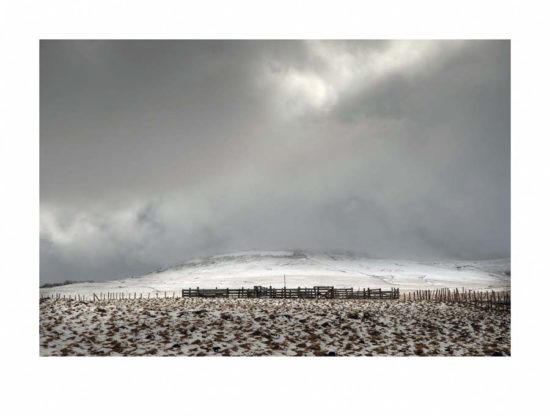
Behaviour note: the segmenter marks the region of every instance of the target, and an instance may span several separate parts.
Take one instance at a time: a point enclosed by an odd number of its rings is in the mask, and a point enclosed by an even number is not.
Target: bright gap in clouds
[[[273,83],[273,88],[280,96],[280,110],[291,116],[300,116],[310,111],[325,113],[330,111],[338,102],[342,95],[353,93],[357,88],[366,91],[385,79],[403,72],[409,75],[421,73],[423,66],[433,57],[444,49],[456,49],[461,47],[462,42],[456,41],[444,45],[436,41],[388,41],[383,47],[370,51],[363,51],[357,47],[343,47],[341,42],[308,41],[305,46],[315,65],[311,68],[303,68],[292,66],[287,63],[268,61],[267,81]]]

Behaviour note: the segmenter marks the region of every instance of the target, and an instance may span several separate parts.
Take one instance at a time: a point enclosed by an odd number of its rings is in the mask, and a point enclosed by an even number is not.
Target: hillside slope
[[[480,289],[501,289],[510,287],[510,259],[503,259],[476,261],[422,261],[379,259],[354,254],[310,253],[299,251],[273,251],[269,252],[245,252],[214,256],[188,261],[178,265],[141,276],[105,282],[80,283],[41,289],[41,294],[61,293],[66,294],[89,294],[103,292],[146,293],[179,291],[183,288],[196,287],[206,288],[223,287],[251,287],[255,285],[282,287],[285,274],[287,287],[329,285],[337,287],[372,288],[383,288],[398,287],[403,291],[416,289],[453,288]]]

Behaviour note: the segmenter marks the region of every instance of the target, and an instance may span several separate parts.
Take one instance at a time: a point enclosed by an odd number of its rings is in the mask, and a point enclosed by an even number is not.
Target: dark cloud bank
[[[41,116],[40,146],[41,168],[41,282],[114,278],[147,271],[197,256],[250,249],[302,248],[312,250],[351,250],[385,257],[478,259],[510,256],[510,45],[508,41],[366,41],[344,42],[245,41],[42,41],[40,46]]]

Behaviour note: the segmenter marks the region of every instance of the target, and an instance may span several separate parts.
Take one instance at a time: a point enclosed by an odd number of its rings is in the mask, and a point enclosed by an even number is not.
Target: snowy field
[[[162,269],[145,275],[104,282],[70,284],[41,290],[42,295],[59,293],[67,295],[91,295],[95,293],[113,292],[131,294],[136,293],[141,294],[179,291],[183,288],[250,287],[257,285],[279,287],[283,287],[283,275],[286,275],[286,287],[311,287],[317,285],[326,285],[338,287],[369,288],[385,288],[398,287],[403,292],[410,290],[446,288],[487,289],[510,289],[510,259],[504,259],[477,261],[419,261],[379,259],[349,254],[313,254],[309,253],[276,251],[277,252],[252,252],[236,253],[193,260],[166,269]]]
[[[85,355],[222,356],[355,356],[374,355],[407,356],[415,355],[460,356],[495,356],[510,355],[510,312],[486,310],[465,305],[428,302],[341,300],[206,299],[156,298],[136,300],[85,301],[43,299],[40,303],[40,352],[41,356],[64,355]]]

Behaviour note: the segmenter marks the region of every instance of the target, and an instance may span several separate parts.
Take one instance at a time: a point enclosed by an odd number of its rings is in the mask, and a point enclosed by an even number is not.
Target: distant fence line
[[[65,294],[57,293],[40,295],[40,299],[68,299],[82,301],[94,301],[126,299],[177,298],[233,298],[242,299],[246,298],[257,299],[373,299],[399,300],[411,302],[422,301],[468,304],[499,310],[511,310],[511,291],[468,290],[450,289],[418,290],[401,293],[399,288],[391,288],[390,290],[372,289],[335,288],[331,286],[322,286],[290,288],[279,288],[255,286],[251,288],[217,288],[213,289],[189,288],[179,291],[149,292],[145,294],[141,293],[118,292],[94,293],[85,295],[77,294]]]
[[[401,299],[407,301],[427,301],[453,303],[472,304],[476,306],[486,307],[490,309],[503,310],[511,310],[511,291],[481,291],[452,289],[443,288],[432,290],[420,290],[408,292],[402,295]]]

